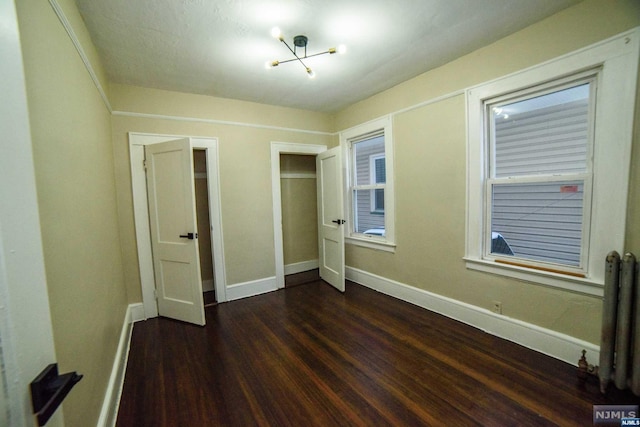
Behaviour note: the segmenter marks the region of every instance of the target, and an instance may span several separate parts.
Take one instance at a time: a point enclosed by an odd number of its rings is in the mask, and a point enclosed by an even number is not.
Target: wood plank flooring
[[[614,390],[606,396],[599,394],[596,381],[578,382],[575,367],[484,333],[476,329],[349,282],[345,293],[341,294],[321,280],[259,296],[217,305],[206,309],[206,328],[161,318],[135,323],[116,427],[143,426],[471,426],[590,426],[593,404],[639,404],[640,399],[630,394]]]

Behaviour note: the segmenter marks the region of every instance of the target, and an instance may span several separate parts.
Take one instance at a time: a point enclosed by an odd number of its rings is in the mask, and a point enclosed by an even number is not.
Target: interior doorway
[[[282,217],[283,243],[283,254],[285,281],[285,287],[289,287],[319,279],[317,203],[316,155],[300,154],[280,154],[280,174]]]
[[[217,301],[215,292],[214,265],[213,261],[212,240],[209,197],[206,150],[202,149],[193,149],[194,184],[198,237],[198,241],[200,265],[200,273],[202,282],[203,298],[205,307],[216,305]]]
[[[144,165],[144,150],[145,146],[185,137],[183,136],[129,133],[130,153],[135,229],[144,313],[145,318],[158,317],[158,307],[155,296],[155,281],[153,265],[153,255],[151,250],[147,187]],[[216,138],[190,137],[192,149],[203,150],[206,156],[206,164],[207,188],[209,207],[209,230],[214,237],[211,241],[211,249],[213,260],[213,286],[215,290],[215,298],[218,303],[226,301],[226,277],[224,265],[224,253],[221,211],[219,169],[218,142]]]
[[[285,273],[285,232],[283,221],[283,180],[297,180],[297,185],[292,181],[284,184],[287,189],[292,186],[303,187],[308,187],[311,182],[303,182],[311,179],[310,175],[313,173],[315,182],[315,156],[327,150],[327,145],[298,144],[294,143],[271,142],[271,151],[272,185],[274,229],[276,279],[277,288],[285,288],[285,274],[290,274],[296,270],[301,271],[317,268],[317,251],[314,265],[313,261],[306,263],[301,259],[295,262],[291,261],[296,258],[287,258],[288,266]],[[314,165],[312,173],[309,164],[309,157],[313,159]],[[317,243],[317,220],[313,229],[316,234]],[[294,238],[289,229],[287,236]],[[302,209],[309,209],[309,204],[305,205]],[[282,157],[286,155],[295,155],[292,157]],[[286,205],[285,210],[293,206]],[[297,164],[302,162],[305,166]],[[285,161],[284,171],[282,166]],[[284,172],[285,178],[281,177]],[[298,158],[294,156],[304,156]],[[314,203],[314,208],[318,205]],[[299,169],[296,173],[295,169]]]

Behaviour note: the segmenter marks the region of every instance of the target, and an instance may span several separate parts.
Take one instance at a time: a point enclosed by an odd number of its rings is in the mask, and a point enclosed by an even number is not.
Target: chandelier
[[[310,79],[315,77],[315,73],[311,68],[307,66],[303,60],[314,57],[326,54],[333,54],[338,53],[342,54],[346,52],[346,47],[343,45],[338,46],[338,48],[330,48],[327,50],[319,53],[311,54],[307,54],[308,37],[304,35],[298,35],[293,38],[293,48],[286,42],[279,28],[276,27],[271,30],[271,35],[281,41],[289,50],[294,56],[294,58],[280,61],[278,60],[271,61],[266,63],[266,68],[273,68],[285,63],[297,61],[304,67]],[[304,49],[304,55],[298,54],[297,52],[298,48]]]

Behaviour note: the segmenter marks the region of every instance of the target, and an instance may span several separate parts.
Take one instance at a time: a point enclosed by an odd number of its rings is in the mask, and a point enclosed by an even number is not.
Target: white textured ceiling
[[[112,82],[221,97],[326,112],[336,111],[488,44],[574,4],[580,0],[75,0]],[[345,55],[326,55],[310,58],[305,62],[316,71],[316,79],[309,79],[303,67],[297,63],[290,63],[268,70],[263,65],[268,61],[293,57],[284,45],[269,35],[273,26],[280,27],[290,46],[294,35],[302,34],[309,38],[308,55],[345,43],[348,50]]]

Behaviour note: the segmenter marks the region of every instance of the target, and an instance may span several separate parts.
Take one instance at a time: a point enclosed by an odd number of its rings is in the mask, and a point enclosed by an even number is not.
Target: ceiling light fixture
[[[315,72],[302,61],[310,58],[326,54],[333,54],[338,53],[342,54],[346,52],[346,47],[343,45],[338,46],[338,48],[331,48],[326,51],[314,54],[308,55],[307,52],[308,37],[303,35],[298,35],[293,38],[293,48],[286,42],[279,28],[276,27],[271,30],[271,35],[281,41],[289,50],[294,56],[294,58],[281,61],[277,60],[271,61],[266,63],[266,68],[272,68],[288,62],[298,61],[305,69],[310,79],[315,77]],[[304,57],[297,54],[297,48],[304,48]]]

